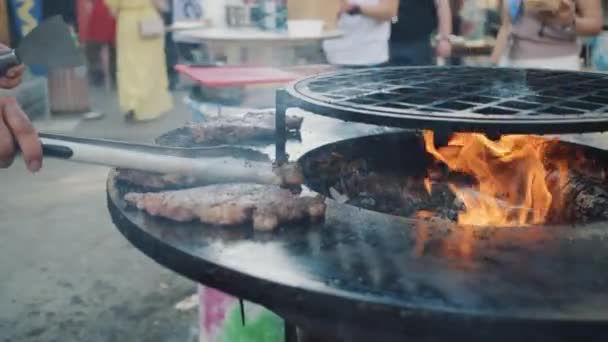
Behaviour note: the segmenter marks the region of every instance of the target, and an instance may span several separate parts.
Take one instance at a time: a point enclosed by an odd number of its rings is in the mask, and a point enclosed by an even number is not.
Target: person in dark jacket
[[[452,13],[450,6],[450,0],[400,0],[398,15],[393,21],[390,43],[390,65],[432,65],[434,55],[431,42],[432,34],[436,31],[436,56],[446,58],[451,55]]]

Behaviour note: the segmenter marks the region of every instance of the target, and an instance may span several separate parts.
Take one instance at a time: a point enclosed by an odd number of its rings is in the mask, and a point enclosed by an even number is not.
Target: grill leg
[[[275,122],[276,134],[275,141],[276,139],[276,162],[278,166],[288,161],[288,157],[286,151],[286,143],[287,137],[286,124],[287,100],[287,92],[283,89],[279,89],[276,94]]]
[[[285,322],[285,342],[299,342],[298,340],[298,336],[297,327],[289,322]]]

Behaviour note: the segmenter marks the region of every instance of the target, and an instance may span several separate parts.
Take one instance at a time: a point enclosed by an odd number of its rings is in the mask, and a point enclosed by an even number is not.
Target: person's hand
[[[25,65],[20,65],[11,68],[7,71],[5,75],[0,75],[0,88],[5,89],[12,89],[16,87],[21,83],[25,69]],[[0,52],[8,50],[10,49],[5,45],[0,43]]]
[[[339,17],[348,12],[350,8],[348,7],[350,6],[348,2],[348,0],[340,0],[340,4],[337,15]]]
[[[31,172],[35,172],[39,171],[42,165],[42,147],[37,133],[27,116],[22,110],[14,97],[0,97],[0,168],[6,168],[10,166],[14,159],[18,146],[21,151],[27,167]]]
[[[452,46],[450,41],[446,39],[442,39],[437,42],[436,50],[437,56],[443,58],[447,58],[451,56],[452,52]]]
[[[15,88],[21,84],[25,70],[25,65],[20,65],[10,68],[6,73],[6,74],[0,77],[0,88],[5,89],[11,89]]]
[[[565,26],[572,25],[575,19],[576,12],[575,9],[576,8],[575,3],[571,0],[561,0],[560,6],[558,12],[543,12],[538,14],[539,19],[543,21],[554,25],[561,26]]]
[[[554,22],[562,26],[568,26],[573,24],[575,19],[576,11],[575,3],[571,0],[562,0],[560,8],[555,18],[554,17]]]
[[[340,8],[338,13],[338,17],[339,17],[344,14],[348,14],[350,12],[354,9],[356,5],[351,4],[348,0],[341,0],[340,3]]]

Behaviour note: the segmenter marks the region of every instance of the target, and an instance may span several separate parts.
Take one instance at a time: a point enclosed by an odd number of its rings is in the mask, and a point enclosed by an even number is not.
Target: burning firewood
[[[567,177],[567,180],[560,182],[560,176],[558,171],[553,171],[549,177],[549,184],[554,200],[554,204],[549,215],[549,223],[585,223],[608,220],[608,186],[604,183],[598,181],[585,176],[577,172],[570,172]]]
[[[459,214],[465,211],[464,203],[454,194],[453,184],[459,184],[462,194],[479,202],[491,201],[504,211],[515,211],[531,212],[531,208],[514,206],[498,198],[491,198],[482,194],[477,190],[474,179],[467,175],[451,171],[443,164],[436,163],[428,169],[429,178],[385,173],[368,172],[362,169],[350,169],[349,173],[344,173],[336,186],[337,190],[348,198],[347,203],[366,209],[404,217],[435,220],[444,219],[456,222]],[[551,168],[547,178],[547,183],[553,199],[552,207],[547,216],[547,223],[556,224],[564,224],[585,223],[604,220],[608,220],[608,184],[606,184],[603,169],[598,172],[597,165],[585,163],[579,155],[575,165],[569,167],[570,171],[564,175],[552,164],[547,166]],[[566,150],[570,159],[574,150]],[[426,184],[430,184],[430,193]],[[355,163],[360,166],[365,163]]]

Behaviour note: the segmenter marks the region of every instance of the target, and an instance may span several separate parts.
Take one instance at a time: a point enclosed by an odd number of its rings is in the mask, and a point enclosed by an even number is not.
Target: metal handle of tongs
[[[133,144],[125,142],[71,137],[45,134],[40,134],[40,139],[43,146],[44,156],[70,161],[119,168],[123,168],[163,174],[180,174],[208,179],[213,182],[252,182],[264,184],[284,184],[283,176],[273,168],[272,163],[249,160],[226,156],[193,158],[167,155],[164,148],[152,145]]]

